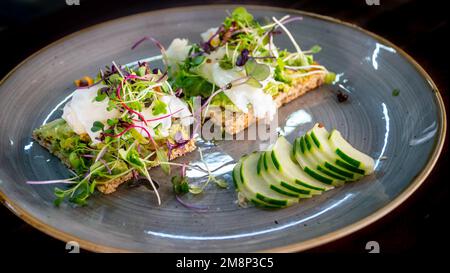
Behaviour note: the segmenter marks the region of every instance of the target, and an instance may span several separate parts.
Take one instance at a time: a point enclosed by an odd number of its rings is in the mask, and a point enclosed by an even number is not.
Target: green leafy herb
[[[145,176],[153,188],[158,199],[158,204],[162,203],[161,202],[159,194],[155,185],[152,180],[148,171],[147,166],[145,162],[139,155],[135,148],[135,143],[133,143],[126,151],[122,148],[118,150],[119,156],[130,165],[135,168],[138,172]]]
[[[270,69],[268,65],[259,63],[252,59],[251,59],[246,62],[246,63],[244,67],[247,74],[247,76],[249,76],[257,80],[258,81],[262,81],[266,79],[266,78],[270,76]]]
[[[315,54],[321,51],[323,49],[318,45],[314,45],[309,51],[314,54]]]
[[[56,207],[59,207],[62,202],[64,201],[64,197],[58,197],[53,201],[55,202],[53,202]],[[54,191],[54,195],[56,196],[56,194]],[[57,189],[59,188],[55,188],[55,190]]]
[[[213,177],[213,179],[212,179],[215,184],[216,184],[221,188],[228,188],[228,184],[224,179],[220,178]]]
[[[285,65],[285,64],[280,57],[278,60],[277,58],[277,65],[275,68],[274,75],[274,79],[277,81],[282,82],[288,84],[290,84],[292,81],[288,75],[287,76],[284,69]]]
[[[95,121],[93,124],[92,128],[91,126],[91,131],[93,132],[97,132],[102,130],[104,129],[104,125],[103,123],[99,121]]]
[[[206,98],[210,96],[214,90],[214,85],[212,84],[202,77],[198,75],[184,70],[179,70],[174,77],[173,86],[174,89],[178,88],[182,88],[184,93],[187,98],[199,96]]]
[[[134,128],[132,128],[129,130],[131,134],[136,141],[141,144],[147,144],[149,143],[149,139],[146,138]]]
[[[169,161],[168,157],[167,152],[160,148],[161,149],[157,149],[156,152],[157,159],[159,163],[161,168],[166,174],[170,174],[170,165],[166,163]]]
[[[142,110],[142,103],[138,101],[134,101],[132,102],[128,102],[127,104],[130,108],[139,112],[143,111]]]
[[[107,119],[107,123],[109,126],[113,126],[119,123],[118,122],[119,120],[117,118],[113,118],[111,119]]]
[[[314,59],[313,55],[305,55],[306,59],[308,64],[311,65],[314,63]]]
[[[112,85],[117,85],[121,83],[123,79],[121,75],[117,74],[113,74],[109,76],[107,81]]]
[[[146,169],[146,164],[142,160],[139,155],[139,154],[134,147],[136,145],[132,144],[128,149],[128,150],[121,149],[120,148],[118,152],[121,158],[142,173],[145,174],[147,170]]]
[[[136,75],[140,76],[141,77],[145,75],[146,73],[147,68],[144,66],[139,67],[136,71]]]
[[[152,113],[154,116],[162,114],[166,114],[167,112],[167,104],[160,100],[155,100],[152,107]]]
[[[94,193],[96,185],[97,185],[97,181],[95,180],[90,184],[89,188],[89,192],[92,194]]]
[[[253,15],[249,13],[248,12],[244,7],[238,7],[232,12],[231,17],[237,21],[240,21],[249,23],[253,21]]]
[[[67,197],[71,202],[81,206],[85,206],[87,203],[87,199],[91,194],[90,190],[91,184],[87,180],[83,180],[80,182],[74,187],[67,190],[63,190],[59,188],[55,188],[54,191],[55,196],[57,197],[54,201],[55,206],[59,206]]]
[[[185,176],[176,175],[171,178],[172,186],[173,184],[173,189],[176,194],[183,194],[189,192],[189,185],[188,180],[186,176]]]
[[[197,56],[191,59],[193,60],[190,62],[191,66],[191,67],[195,67],[201,65],[206,60],[205,56],[201,55],[199,56]]]
[[[73,169],[78,171],[82,165],[81,158],[79,157],[77,152],[73,151],[69,154],[69,162],[71,166]]]
[[[219,65],[222,69],[227,70],[231,69],[233,68],[233,64],[231,59],[226,55],[224,55],[224,57],[220,60],[219,61]]]
[[[400,90],[398,89],[394,89],[392,92],[392,96],[396,97],[397,96],[400,94]]]
[[[193,44],[195,45],[192,45],[188,53],[188,57],[185,60],[183,65],[185,70],[186,69],[188,70],[190,69],[198,66],[204,63],[206,59],[206,57],[205,56],[201,54],[201,50],[199,46],[197,44]],[[195,55],[193,56],[191,58],[191,55]]]
[[[116,105],[114,101],[113,100],[109,100],[108,102],[107,111],[113,111],[111,110],[116,109]]]
[[[103,92],[103,88],[99,88],[97,92],[97,96],[95,97],[95,101],[100,102],[104,100],[105,98],[106,100],[107,94],[106,92]]]
[[[192,185],[189,188],[189,192],[195,195],[199,194],[203,192],[203,187]]]

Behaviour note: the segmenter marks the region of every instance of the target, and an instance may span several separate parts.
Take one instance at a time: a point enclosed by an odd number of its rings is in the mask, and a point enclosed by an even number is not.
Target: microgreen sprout
[[[293,44],[297,52],[298,56],[300,59],[301,66],[302,65],[308,65],[308,62],[305,56],[297,42],[296,42],[294,38],[287,28],[284,25],[284,24],[279,21],[274,17],[272,17],[272,20],[281,28],[282,28]]]

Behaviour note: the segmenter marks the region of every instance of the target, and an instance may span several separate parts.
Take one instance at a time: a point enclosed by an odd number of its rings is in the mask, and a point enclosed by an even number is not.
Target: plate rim
[[[133,17],[149,16],[154,13],[166,12],[175,12],[180,10],[193,9],[207,9],[213,6],[217,8],[228,8],[242,6],[249,8],[280,11],[292,14],[302,15],[336,24],[342,25],[359,31],[384,44],[393,48],[413,66],[427,81],[432,88],[439,112],[439,137],[435,142],[427,163],[417,176],[412,180],[409,186],[387,204],[371,214],[353,223],[326,234],[303,241],[272,248],[260,250],[256,252],[293,252],[302,251],[326,244],[346,236],[359,230],[375,222],[388,214],[404,202],[424,183],[436,164],[442,151],[444,145],[447,129],[446,110],[444,102],[439,89],[425,69],[412,57],[401,48],[380,35],[367,30],[353,23],[347,22],[333,17],[291,8],[285,8],[267,5],[236,5],[210,4],[208,5],[191,5],[141,12],[109,20],[90,26],[69,34],[49,44],[30,55],[18,64],[3,77],[0,81],[0,86],[17,70],[27,62],[44,51],[84,32],[99,28],[108,24],[115,23],[128,20]],[[11,200],[0,189],[0,202],[6,206],[13,213],[24,221],[40,231],[52,237],[64,242],[75,241],[85,250],[96,252],[136,252],[133,250],[119,248],[97,244],[87,240],[82,239],[51,226],[33,216]]]

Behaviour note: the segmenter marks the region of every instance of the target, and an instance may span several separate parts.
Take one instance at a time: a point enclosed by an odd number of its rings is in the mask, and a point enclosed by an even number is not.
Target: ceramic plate
[[[45,233],[65,241],[76,241],[84,248],[95,251],[192,252],[298,251],[322,244],[346,235],[371,223],[386,214],[401,203],[419,187],[434,166],[442,147],[446,126],[444,106],[436,86],[423,69],[403,51],[389,42],[360,28],[325,17],[291,10],[252,6],[247,8],[260,20],[274,16],[280,18],[286,14],[303,15],[303,21],[287,25],[304,49],[319,44],[323,50],[316,55],[316,60],[338,74],[338,82],[333,86],[325,86],[298,99],[281,108],[278,117],[279,132],[287,136],[290,141],[310,128],[316,122],[322,122],[329,128],[337,128],[355,146],[377,160],[375,174],[362,180],[331,191],[286,209],[271,211],[254,208],[240,208],[236,202],[236,194],[231,181],[230,172],[236,162],[243,154],[266,147],[267,143],[245,140],[236,141],[198,142],[211,168],[220,167],[216,173],[230,182],[229,189],[220,189],[211,183],[204,195],[196,197],[184,197],[186,202],[209,206],[208,212],[200,213],[181,206],[175,199],[168,179],[156,168],[151,173],[159,183],[163,204],[158,208],[154,195],[144,187],[131,188],[124,186],[115,194],[92,197],[88,207],[74,208],[66,204],[59,208],[53,206],[53,186],[29,185],[24,181],[63,178],[70,176],[68,170],[54,157],[30,138],[33,129],[60,116],[62,107],[73,90],[73,80],[86,75],[92,75],[113,60],[124,65],[159,53],[151,44],[131,50],[131,46],[143,36],[152,35],[167,46],[174,37],[185,37],[195,42],[200,40],[199,34],[210,27],[219,25],[230,6],[199,6],[164,10],[140,14],[107,22],[70,35],[46,47],[24,61],[2,81],[0,88],[0,192],[4,203],[17,215]],[[349,100],[344,103],[337,103],[335,91],[349,92]],[[292,48],[287,38],[281,34],[277,42],[280,47]],[[199,161],[199,154],[194,152],[178,161]],[[397,97],[391,93],[394,89],[401,91]]]

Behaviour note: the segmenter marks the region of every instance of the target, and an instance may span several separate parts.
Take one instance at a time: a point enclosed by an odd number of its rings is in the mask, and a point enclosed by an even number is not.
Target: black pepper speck
[[[337,98],[339,103],[341,103],[347,101],[349,96],[347,95],[349,94],[346,94],[339,90],[337,94]]]

